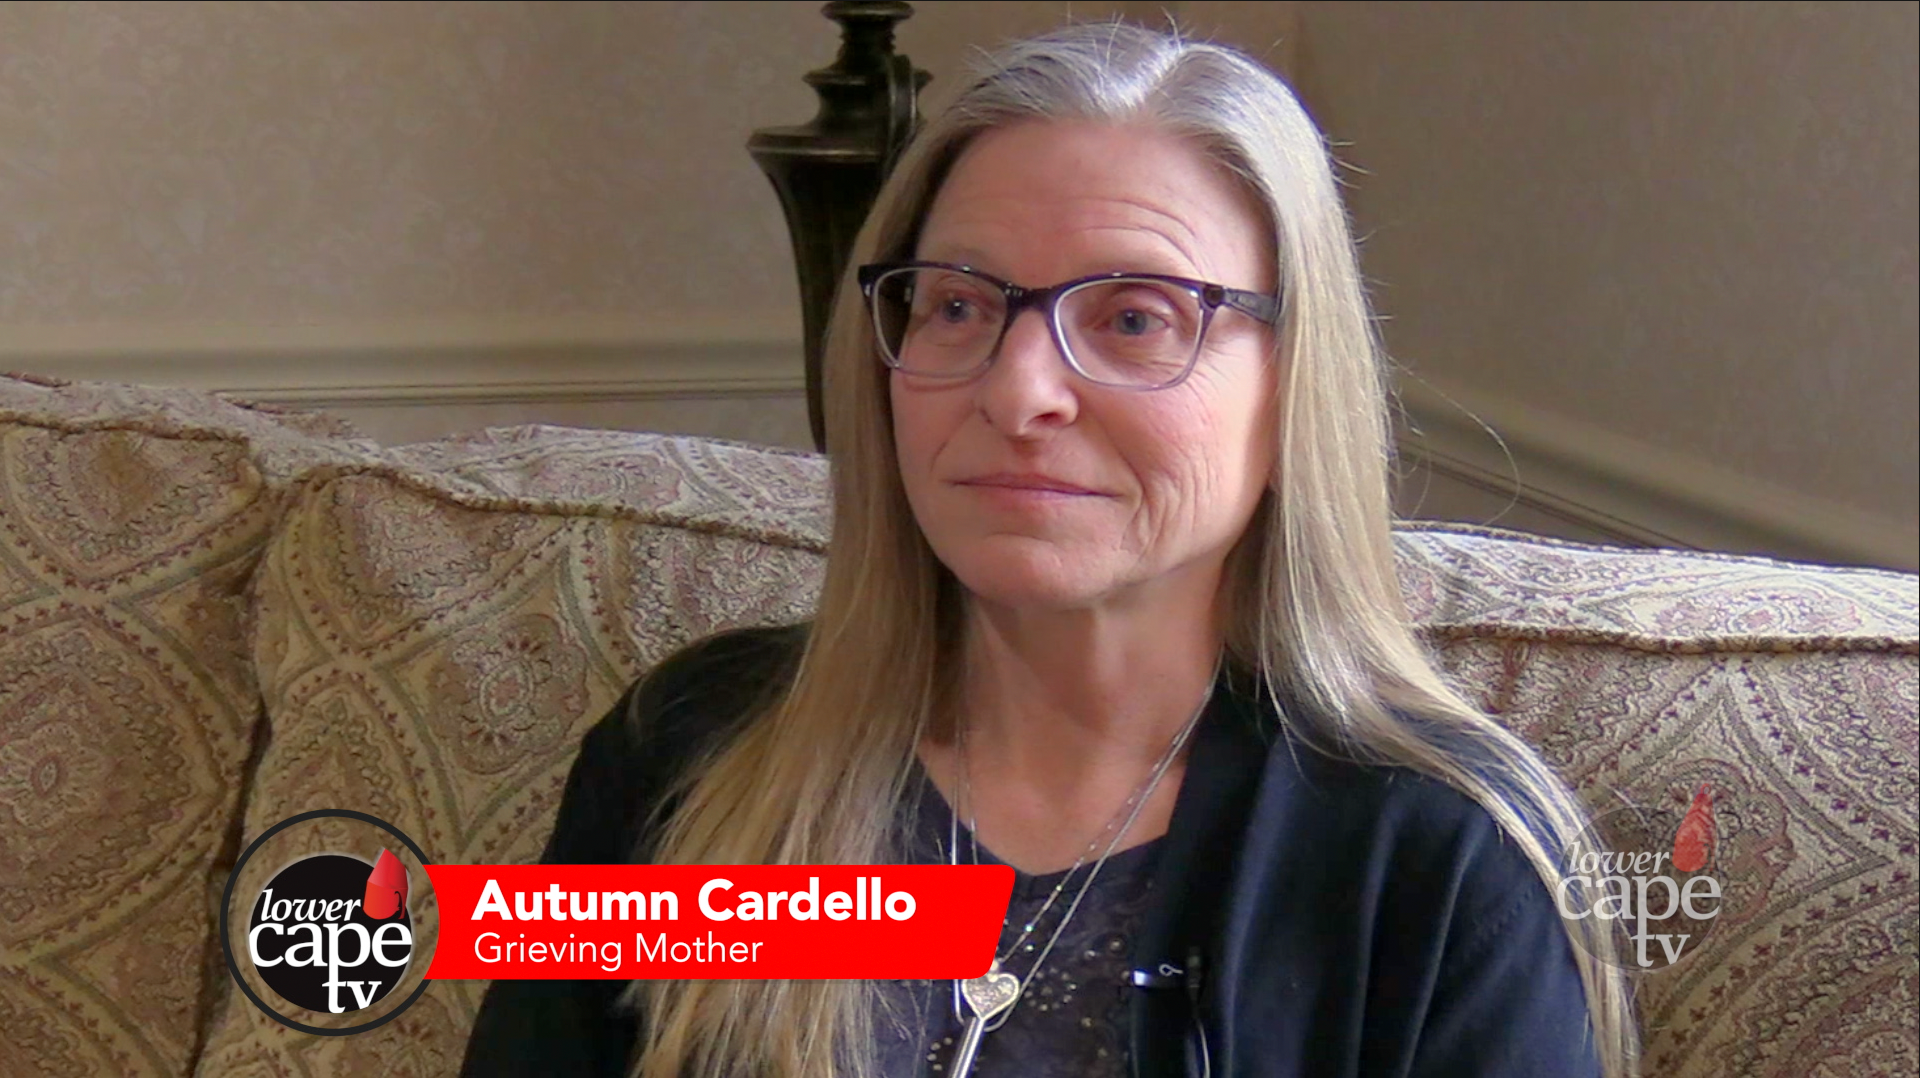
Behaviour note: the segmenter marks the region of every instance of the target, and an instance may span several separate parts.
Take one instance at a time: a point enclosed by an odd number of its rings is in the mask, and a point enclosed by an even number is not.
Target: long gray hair
[[[854,248],[852,265],[906,256],[947,168],[977,133],[1024,120],[1062,119],[1147,125],[1185,137],[1253,191],[1270,217],[1286,314],[1276,336],[1281,418],[1277,475],[1234,555],[1228,647],[1235,661],[1305,707],[1285,710],[1300,739],[1361,760],[1402,765],[1444,780],[1483,806],[1550,887],[1557,878],[1556,856],[1586,824],[1582,805],[1524,743],[1472,707],[1439,673],[1411,627],[1396,577],[1388,471],[1391,450],[1383,358],[1372,330],[1353,243],[1322,138],[1287,86],[1257,63],[1230,49],[1124,24],[1075,25],[994,52],[979,78],[921,132],[890,176]],[[917,745],[930,727],[956,652],[955,585],[918,530],[897,470],[886,377],[852,272],[841,282],[826,350],[826,420],[833,456],[834,529],[821,601],[791,688],[686,783],[683,803],[663,831],[659,859],[671,863],[883,863],[898,856],[896,816]],[[634,985],[646,1017],[646,1040],[633,1072],[642,1078],[807,1078],[870,1073],[876,998],[871,984],[845,981],[661,981]],[[1597,958],[1610,940],[1575,938],[1596,1047],[1609,1078],[1632,1074],[1638,1049],[1623,975]]]

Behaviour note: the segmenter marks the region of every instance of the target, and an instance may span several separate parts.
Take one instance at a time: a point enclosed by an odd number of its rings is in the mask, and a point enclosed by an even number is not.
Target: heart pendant
[[[1012,974],[999,970],[997,966],[979,977],[961,981],[961,993],[971,1012],[983,1021],[989,1021],[1012,1007],[1020,994],[1020,981]]]

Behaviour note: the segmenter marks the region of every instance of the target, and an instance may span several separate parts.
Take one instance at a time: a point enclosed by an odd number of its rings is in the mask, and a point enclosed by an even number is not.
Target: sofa
[[[435,982],[393,1021],[352,1037],[299,1034],[265,1017],[234,987],[220,938],[221,909],[239,855],[276,822],[312,809],[356,809],[398,826],[435,862],[519,863],[539,855],[578,739],[639,673],[682,644],[726,627],[804,620],[814,597],[828,540],[826,462],[818,456],[698,438],[522,426],[399,448],[376,445],[334,420],[177,390],[0,377],[0,1075],[439,1076],[455,1071],[484,982]],[[1627,803],[1679,810],[1703,783],[1714,788],[1723,913],[1686,960],[1636,978],[1648,1074],[1679,1078],[1910,1075],[1920,1068],[1920,895],[1915,878],[1920,729],[1916,722],[1916,577],[1694,552],[1598,548],[1464,526],[1417,525],[1398,535],[1405,594],[1437,656],[1470,696],[1540,749],[1601,813]],[[419,860],[367,825],[330,817],[285,830],[244,865],[233,893],[251,896],[275,867],[317,850],[394,848],[418,880]],[[356,1015],[304,1015],[316,1026],[360,1023],[400,1003],[409,988]],[[428,894],[413,905],[416,939],[430,947],[437,913]]]

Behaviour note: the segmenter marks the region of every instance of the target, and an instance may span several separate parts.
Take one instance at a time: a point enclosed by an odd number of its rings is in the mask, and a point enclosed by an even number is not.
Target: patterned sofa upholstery
[[[0,380],[0,1074],[443,1075],[454,1068],[483,983],[438,982],[397,1020],[354,1037],[310,1037],[267,1020],[231,985],[218,937],[218,907],[238,852],[277,821],[310,808],[356,808],[395,823],[439,861],[530,861],[543,843],[577,739],[636,675],[677,646],[723,627],[803,619],[813,599],[826,542],[825,465],[818,457],[701,439],[525,427],[400,449],[374,446],[331,424],[179,392]],[[1920,891],[1914,881],[1920,787],[1915,577],[1714,555],[1603,549],[1467,528],[1425,527],[1401,533],[1407,595],[1443,663],[1476,700],[1542,749],[1598,810],[1629,803],[1677,812],[1704,781],[1715,789],[1724,914],[1691,957],[1641,979],[1648,1074],[1679,1077],[1913,1074],[1920,1065]],[[285,832],[240,875],[240,895],[301,852],[382,838],[330,819]],[[429,898],[413,912],[425,946],[437,920]]]

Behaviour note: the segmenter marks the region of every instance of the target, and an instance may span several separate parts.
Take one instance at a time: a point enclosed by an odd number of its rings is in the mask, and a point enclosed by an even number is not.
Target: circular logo
[[[345,1014],[369,1008],[388,996],[408,971],[414,949],[407,868],[391,850],[378,847],[364,851],[328,851],[299,858],[279,870],[254,894],[249,896],[246,932],[238,939],[229,930],[240,872],[263,844],[290,827],[314,819],[339,818],[370,824],[392,835],[422,866],[429,863],[418,845],[392,825],[367,814],[349,810],[315,810],[279,822],[254,840],[240,857],[229,878],[220,914],[220,934],[229,969],[241,991],[265,1014],[292,1029],[327,1037],[365,1032],[393,1020],[416,1001],[428,985],[423,979],[399,1005],[360,1025],[334,1028],[302,1023],[279,1012],[242,976],[241,963],[249,964],[269,990],[287,1004],[324,1014]]]
[[[1598,932],[1581,939],[1598,958],[1635,973],[1649,973],[1672,967],[1698,951],[1712,933],[1724,903],[1723,881],[1718,872],[1719,843],[1712,786],[1703,782],[1688,800],[1683,789],[1668,803],[1648,807],[1625,806],[1597,815],[1589,828],[1565,853],[1555,897],[1562,917],[1587,923]]]
[[[300,859],[280,870],[264,887],[254,903],[247,936],[247,954],[266,985],[288,1002],[311,1011],[339,1014],[363,1009],[387,995],[405,972],[413,949],[412,925],[405,901],[406,871],[389,851],[382,850],[376,862],[333,852]]]

